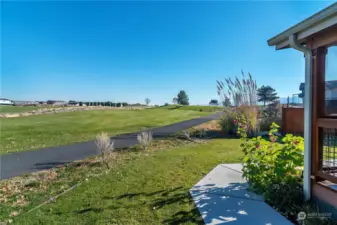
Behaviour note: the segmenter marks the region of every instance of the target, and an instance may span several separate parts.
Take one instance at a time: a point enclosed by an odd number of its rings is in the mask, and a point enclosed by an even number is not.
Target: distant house
[[[4,98],[0,98],[0,105],[13,105],[14,104],[11,100]]]
[[[13,102],[15,106],[35,106],[39,105],[39,102],[33,101],[22,101],[14,100]]]
[[[47,103],[49,105],[59,106],[63,106],[67,105],[67,102],[66,101],[56,100],[48,100]]]
[[[326,100],[329,101],[336,101],[337,99],[337,80],[332,80],[334,81],[327,81],[326,84]]]
[[[79,105],[79,102],[72,100],[71,99],[68,103],[68,105],[77,106]]]
[[[337,106],[337,80],[334,80],[330,81],[326,81],[325,86],[325,96],[326,106],[332,108],[330,107],[336,108]],[[302,93],[299,94],[299,97],[304,98],[305,93],[304,90],[305,83],[301,83],[299,89]]]

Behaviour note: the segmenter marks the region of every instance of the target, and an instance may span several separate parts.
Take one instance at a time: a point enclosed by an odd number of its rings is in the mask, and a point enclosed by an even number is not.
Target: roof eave
[[[274,46],[278,49],[282,49],[290,47],[288,39],[290,35],[296,34],[299,41],[305,42],[305,38],[331,26],[337,24],[337,3],[335,3],[330,6],[324,9],[303,21],[299,23],[279,34],[268,40],[268,46]]]

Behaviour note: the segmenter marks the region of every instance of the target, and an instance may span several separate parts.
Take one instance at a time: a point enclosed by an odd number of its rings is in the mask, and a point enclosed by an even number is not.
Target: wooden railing
[[[337,119],[323,118],[325,119],[318,119],[317,123],[318,127],[318,135],[319,133],[318,142],[318,165],[316,174],[319,178],[330,181],[337,184]]]

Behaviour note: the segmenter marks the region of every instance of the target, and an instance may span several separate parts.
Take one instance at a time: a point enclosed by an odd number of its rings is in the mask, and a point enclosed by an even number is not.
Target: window
[[[328,48],[328,53],[326,57],[326,62],[325,81],[326,79],[325,88],[325,110],[327,115],[333,116],[337,116],[337,47],[336,45]]]

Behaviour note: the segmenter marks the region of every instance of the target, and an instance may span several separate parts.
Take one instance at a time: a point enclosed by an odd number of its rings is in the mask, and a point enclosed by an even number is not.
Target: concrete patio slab
[[[233,197],[252,199],[259,201],[263,201],[263,197],[256,194],[248,191],[248,185],[246,181],[242,177],[242,173],[240,172],[243,167],[239,164],[221,164],[216,167],[201,180],[193,187],[192,187],[190,191],[192,196],[197,195],[197,196],[201,194],[206,192],[210,194],[215,194],[223,196],[235,196]]]
[[[222,224],[235,225],[292,225],[292,223],[263,201],[263,197],[249,191],[247,182],[243,179],[241,171],[242,167],[241,164],[221,164],[216,167],[193,187],[191,188],[190,193],[206,225],[212,225]]]

